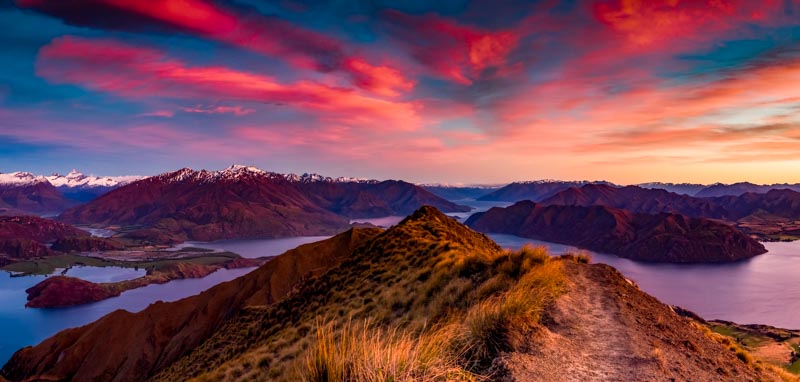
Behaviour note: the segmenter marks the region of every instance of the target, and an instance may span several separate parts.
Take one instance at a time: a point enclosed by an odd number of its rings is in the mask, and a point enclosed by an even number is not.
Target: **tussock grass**
[[[487,378],[482,373],[490,367],[492,360],[501,353],[516,349],[526,335],[538,324],[542,310],[562,292],[565,281],[560,261],[550,259],[545,249],[526,247],[518,251],[507,252],[495,257],[470,256],[456,261],[450,271],[459,276],[447,282],[434,281],[443,292],[430,301],[433,306],[453,306],[452,296],[477,295],[466,299],[475,303],[460,309],[453,309],[442,316],[436,330],[423,330],[417,333],[392,327],[380,327],[370,323],[355,325],[349,322],[337,329],[331,324],[318,324],[316,340],[307,351],[297,374],[300,380],[313,382],[332,381],[425,381],[478,380]],[[470,277],[485,272],[495,274],[476,285],[469,281]]]
[[[366,321],[356,324],[349,322],[339,329],[330,325],[320,324],[317,329],[316,340],[306,354],[301,366],[296,372],[296,380],[312,382],[333,381],[362,381],[366,382],[401,381],[473,381],[480,380],[477,376],[462,369],[458,363],[458,355],[445,346],[453,334],[450,328],[426,331],[414,336],[407,332],[379,327]]]
[[[301,284],[284,299],[270,306],[247,308],[196,351],[160,374],[156,380],[186,379],[186,374],[199,380],[343,381],[478,380],[489,377],[491,361],[502,352],[515,349],[520,339],[534,329],[544,308],[563,291],[565,282],[560,259],[552,259],[544,248],[526,247],[516,251],[504,251],[489,239],[442,215],[401,223],[358,249],[337,268]]]

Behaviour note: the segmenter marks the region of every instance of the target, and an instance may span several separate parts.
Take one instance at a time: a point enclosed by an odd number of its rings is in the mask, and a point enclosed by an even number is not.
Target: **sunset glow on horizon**
[[[75,168],[102,175],[153,174],[185,167],[219,169],[234,163],[250,164],[272,171],[444,183],[501,183],[529,179],[602,180],[625,184],[653,181],[707,183],[721,182],[800,183],[800,0],[669,0],[515,1],[464,0],[439,2],[415,1],[340,2],[280,0],[269,1],[157,0],[146,2],[115,0],[18,0],[0,4],[1,45],[0,56],[0,172],[21,171],[47,173]]]

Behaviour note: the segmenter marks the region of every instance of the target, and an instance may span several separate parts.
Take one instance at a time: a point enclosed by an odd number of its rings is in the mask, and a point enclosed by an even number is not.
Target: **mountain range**
[[[421,205],[429,204],[448,212],[463,212],[471,209],[442,199],[415,185],[400,181],[336,179],[308,175],[299,177],[269,172],[246,166],[232,166],[220,171],[193,170],[186,168],[137,181],[118,188],[91,201],[63,212],[58,219],[69,223],[137,226],[141,227],[128,234],[129,238],[150,242],[175,242],[187,240],[209,240],[252,237],[269,238],[296,236],[331,235],[346,230],[351,218],[378,217],[390,215],[406,215]]]
[[[684,215],[663,212],[655,214],[637,213],[601,205],[584,206],[572,205],[545,205],[523,200],[506,208],[495,207],[487,211],[472,215],[465,224],[481,232],[510,234],[524,237],[576,246],[598,252],[612,254],[641,261],[681,263],[692,262],[727,262],[740,260],[766,253],[764,246],[731,226],[705,218],[691,218]]]
[[[170,303],[157,303],[136,314],[118,310],[91,324],[61,332],[38,345],[18,350],[0,372],[8,380],[102,380],[127,381],[222,380],[366,380],[372,371],[392,380],[435,380],[436,374],[448,380],[556,380],[567,377],[576,380],[604,378],[610,380],[778,380],[773,371],[738,353],[739,348],[710,334],[697,319],[687,318],[643,292],[611,267],[586,262],[573,256],[550,259],[545,250],[528,248],[510,252],[430,207],[423,207],[391,229],[353,229],[326,240],[296,248],[242,277],[214,287],[198,295]]]
[[[124,185],[142,178],[138,176],[104,177],[85,175],[73,169],[69,174],[65,175],[54,174],[49,176],[43,176],[25,172],[0,173],[0,215],[34,214],[39,215],[54,215],[68,208],[95,198],[117,187]]]
[[[626,187],[605,181],[585,181],[536,180],[532,181],[515,182],[496,189],[476,189],[468,187],[459,188],[455,187],[443,188],[447,195],[458,195],[459,189],[471,198],[484,201],[494,201],[515,202],[523,200],[530,200],[536,202],[543,201],[559,192],[572,187],[580,187],[590,184],[595,184],[619,187]],[[701,197],[737,196],[747,193],[765,193],[771,190],[787,189],[800,192],[800,184],[782,184],[760,185],[746,182],[730,184],[717,183],[710,185],[687,183],[650,182],[632,185],[642,188],[657,190],[663,190],[673,193],[690,196]],[[430,188],[435,192],[440,188]]]

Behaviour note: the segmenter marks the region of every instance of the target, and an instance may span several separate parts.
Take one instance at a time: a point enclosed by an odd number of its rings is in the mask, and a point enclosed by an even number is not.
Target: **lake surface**
[[[245,239],[223,240],[208,242],[191,241],[176,245],[173,249],[178,249],[188,247],[194,247],[212,249],[220,251],[230,251],[246,258],[252,258],[276,256],[281,254],[300,245],[323,240],[331,236],[303,236],[298,237],[275,239]]]
[[[708,319],[723,319],[740,323],[758,323],[800,330],[800,241],[788,243],[765,243],[769,253],[748,260],[731,264],[703,265],[684,265],[640,263],[614,256],[589,252],[594,262],[609,264],[637,283],[641,289],[665,302],[689,309]],[[41,281],[44,276],[11,278],[7,272],[0,272],[0,365],[21,347],[35,344],[61,330],[86,324],[116,309],[123,309],[134,312],[139,311],[156,301],[173,301],[199,293],[219,283],[227,281],[250,272],[253,268],[248,269],[220,270],[203,279],[176,280],[166,284],[149,286],[125,292],[119,297],[76,307],[56,309],[37,309],[23,308],[27,298],[24,290]],[[228,240],[212,242],[187,242],[177,247],[198,247],[235,252],[247,258],[278,255],[299,245],[324,239],[325,236],[261,240]],[[110,268],[74,267],[67,274],[100,282],[136,277],[130,271]],[[518,248],[525,244],[544,245],[555,254],[576,250],[569,246],[543,242],[509,235],[489,234],[503,247]],[[473,213],[483,211],[494,206],[507,206],[511,203],[493,202],[458,201],[476,208],[472,212],[448,214],[463,220]],[[399,216],[374,219],[354,219],[358,221],[369,221],[376,225],[391,226],[403,219]]]
[[[118,267],[104,267],[74,266],[62,271],[58,270],[54,273],[77,278],[92,282],[99,283],[118,282],[138,278],[146,275],[146,269],[138,269]]]
[[[591,254],[593,262],[611,265],[627,277],[637,283],[641,289],[668,304],[677,305],[695,312],[705,319],[720,319],[745,324],[763,324],[790,329],[800,329],[800,241],[763,243],[769,252],[744,261],[726,264],[665,264],[643,263],[608,255],[585,251]],[[550,243],[508,235],[490,234],[491,238],[504,247],[515,249],[525,244],[542,245],[548,247],[554,255],[576,250],[574,247]]]
[[[136,312],[157,301],[173,301],[197,294],[219,283],[234,279],[251,271],[256,268],[231,269],[221,269],[204,278],[194,279],[176,280],[165,284],[153,285],[127,291],[120,296],[89,304],[66,308],[46,309],[25,308],[26,298],[25,290],[44,280],[45,276],[10,277],[9,272],[0,272],[0,364],[4,364],[16,350],[22,347],[36,344],[63,329],[85,325],[115,310],[120,309]],[[132,276],[112,269],[95,267],[80,267],[78,271],[69,275],[99,282]]]

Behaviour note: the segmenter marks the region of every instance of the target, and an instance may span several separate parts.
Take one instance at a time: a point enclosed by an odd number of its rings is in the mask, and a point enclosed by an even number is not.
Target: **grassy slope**
[[[260,305],[281,299],[291,286],[307,277],[323,273],[350,255],[355,248],[382,231],[378,229],[351,229],[332,238],[300,246],[277,257],[249,274],[218,285],[197,295],[169,303],[158,302],[137,313],[117,310],[88,325],[63,331],[35,346],[20,349],[0,372],[5,377],[11,380],[95,380],[142,381],[191,351],[212,335],[245,305]]]
[[[267,307],[251,307],[227,324],[199,348],[153,379],[167,381],[193,376],[200,380],[259,380],[422,379],[468,379],[491,372],[488,367],[496,354],[513,346],[517,333],[536,322],[543,306],[557,295],[564,281],[559,261],[551,261],[544,251],[527,249],[516,253],[505,252],[490,240],[432,209],[423,209],[355,251],[352,257],[324,275],[310,280],[277,304]],[[378,366],[390,375],[369,375]]]
[[[740,325],[733,323],[721,321],[710,321],[705,324],[714,332],[730,338],[735,346],[742,348],[752,355],[756,362],[768,364],[783,368],[794,374],[800,374],[800,331],[794,331],[759,325]]]

